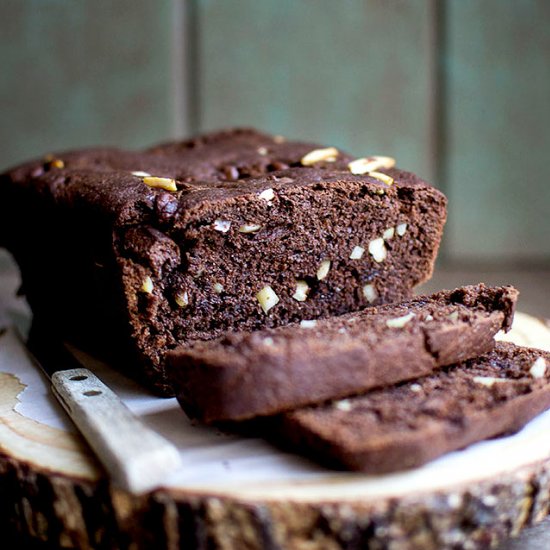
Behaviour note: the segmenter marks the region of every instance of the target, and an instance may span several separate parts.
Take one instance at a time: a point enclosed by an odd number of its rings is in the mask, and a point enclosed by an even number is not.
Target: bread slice
[[[215,341],[194,343],[169,353],[170,376],[179,401],[189,416],[207,422],[245,419],[260,415],[268,415],[298,407],[362,392],[368,389],[426,375],[439,367],[477,356],[493,349],[495,332],[510,328],[518,291],[510,287],[490,287],[480,284],[420,297],[402,303],[370,308],[351,314],[250,333],[231,333]]]
[[[106,350],[112,362],[160,393],[171,394],[164,363],[166,352],[193,339],[212,339],[232,330],[254,330],[345,313],[371,305],[410,298],[413,288],[431,275],[446,216],[446,200],[442,193],[412,174],[393,167],[393,159],[381,159],[350,165],[353,157],[341,151],[312,143],[296,142],[250,130],[230,130],[134,152],[105,148],[61,153],[23,165],[0,176],[0,244],[11,250],[21,269],[24,290],[36,317],[56,334],[96,353]]]
[[[274,435],[284,445],[332,466],[369,473],[383,473],[416,467],[450,451],[460,449],[480,440],[517,431],[532,418],[550,407],[550,353],[502,342],[497,343],[494,350],[485,355],[441,370],[421,379],[369,392],[363,395],[320,406],[293,411],[270,420],[263,426],[263,433]]]

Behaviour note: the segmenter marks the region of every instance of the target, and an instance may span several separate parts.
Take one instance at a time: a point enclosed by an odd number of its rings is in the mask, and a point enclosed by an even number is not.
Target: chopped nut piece
[[[349,258],[352,259],[361,259],[363,256],[365,250],[363,247],[359,246],[355,246],[352,251]]]
[[[217,282],[218,283],[214,283],[213,288],[214,292],[218,294],[221,294],[224,290],[224,288],[222,284]]]
[[[180,306],[180,307],[184,307],[188,306],[189,302],[187,290],[176,294],[174,299],[175,299],[176,304]]]
[[[374,284],[367,284],[363,286],[363,294],[369,303],[373,303],[378,297],[378,294]]]
[[[259,194],[259,198],[264,199],[262,200],[270,201],[274,199],[275,198],[275,194],[273,189],[272,188],[268,188],[263,191]]]
[[[283,143],[287,141],[285,137],[281,135],[275,135],[273,138],[273,140],[274,142],[279,144]]]
[[[431,321],[435,318],[430,314],[426,315],[426,316],[424,320],[427,321]]]
[[[449,506],[453,509],[457,509],[461,506],[462,502],[462,496],[456,493],[452,493],[447,496],[447,502]]]
[[[534,378],[544,378],[546,371],[546,363],[544,357],[538,357],[532,365],[529,371],[530,375]]]
[[[141,287],[141,291],[145,293],[150,294],[153,292],[153,284],[152,280],[150,276],[146,276],[143,282]]]
[[[383,238],[377,238],[370,242],[368,248],[369,252],[373,258],[377,263],[381,263],[385,259],[387,255],[387,251],[385,247],[385,243]]]
[[[508,380],[499,378],[483,376],[475,376],[472,380],[476,383],[489,387],[491,387],[496,383],[501,383],[508,382],[506,381]]]
[[[259,147],[257,150],[258,154],[259,154],[263,156],[267,155],[268,151],[269,150],[265,147]]]
[[[63,160],[59,159],[54,159],[50,161],[50,167],[55,168],[61,169],[64,168],[65,164]]]
[[[381,168],[389,169],[395,166],[395,158],[384,156],[371,156],[369,157],[356,159],[356,160],[349,163],[348,167],[353,175],[359,175],[378,170]]]
[[[369,158],[360,158],[348,163],[348,167],[352,174],[357,175],[362,175],[370,171],[370,163]]]
[[[317,321],[315,320],[303,320],[301,321],[300,322],[300,326],[303,328],[312,328],[316,326],[317,325]]]
[[[147,172],[141,171],[132,171],[131,174],[138,177],[148,177],[152,175]]]
[[[167,191],[177,191],[176,183],[174,179],[170,178],[162,177],[148,176],[143,177],[143,182],[150,187],[155,188],[159,188],[163,189]]]
[[[241,226],[240,226],[238,230],[239,232],[244,233],[254,233],[258,231],[262,228],[262,226],[258,224],[245,224]]]
[[[489,494],[482,497],[482,502],[485,506],[490,507],[494,507],[499,501],[499,500],[496,496],[492,494]]]
[[[318,280],[323,280],[327,276],[331,266],[331,261],[329,260],[325,260],[321,262],[317,271],[316,276]]]
[[[454,311],[448,315],[447,316],[448,319],[453,322],[457,322],[459,318],[459,313],[458,311]]]
[[[336,401],[334,405],[335,407],[336,408],[342,411],[347,412],[351,410],[352,406],[351,402],[347,399],[343,399],[343,400]]]
[[[280,301],[279,298],[272,288],[268,285],[266,286],[255,295],[261,307],[265,314]]]
[[[409,313],[397,318],[387,320],[386,325],[390,328],[402,328],[416,316],[413,312],[409,312]]]
[[[231,222],[230,221],[218,219],[214,221],[213,226],[214,229],[223,233],[225,233],[229,231],[231,226]]]
[[[405,233],[407,229],[407,223],[402,223],[398,225],[397,224],[396,231],[399,236],[403,236]]]
[[[374,171],[368,173],[368,175],[372,177],[381,181],[387,185],[390,186],[394,183],[394,179],[386,174]]]
[[[391,228],[386,229],[383,234],[383,239],[386,240],[392,239],[394,235],[395,231],[394,227],[389,227]]]
[[[240,175],[239,170],[236,166],[229,165],[224,167],[223,166],[222,172],[227,181],[236,181],[238,180]]]
[[[416,383],[412,383],[410,387],[410,390],[416,393],[420,392],[422,389],[421,385]]]
[[[301,164],[305,166],[310,166],[318,162],[324,161],[329,162],[334,162],[338,156],[339,152],[335,147],[329,147],[327,148],[314,150],[305,155],[301,160]]]
[[[303,280],[296,280],[296,290],[292,298],[300,302],[306,301],[310,288],[307,282]]]

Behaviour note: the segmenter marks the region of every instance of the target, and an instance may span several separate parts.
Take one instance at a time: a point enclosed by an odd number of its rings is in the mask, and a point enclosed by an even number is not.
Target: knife
[[[115,393],[88,369],[82,367],[73,354],[59,341],[33,326],[26,346],[19,332],[15,331],[34,363],[41,368],[51,382],[52,392],[95,453],[116,485],[134,494],[145,493],[161,485],[168,475],[181,466],[181,457],[175,446],[146,425],[140,418],[133,414]]]

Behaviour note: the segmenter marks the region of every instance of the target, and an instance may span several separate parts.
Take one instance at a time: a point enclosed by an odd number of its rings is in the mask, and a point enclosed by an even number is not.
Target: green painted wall
[[[290,136],[335,144],[356,154],[380,153],[395,156],[401,166],[413,170],[442,188],[450,197],[450,212],[443,250],[445,258],[456,262],[515,262],[523,265],[550,261],[550,184],[545,160],[550,152],[550,6],[549,0],[262,0],[3,0],[0,4],[0,102],[0,168],[51,150],[100,144],[137,147],[184,133],[232,125],[253,125]]]
[[[255,125],[293,137],[315,139],[340,146],[358,154],[381,153],[397,156],[403,165],[433,180],[432,130],[433,54],[433,10],[430,2],[414,2],[378,0],[346,0],[344,4],[330,0],[281,0],[276,2],[251,0],[207,0],[198,2],[198,48],[200,115],[201,127],[210,129],[221,125],[246,124]]]
[[[141,0],[1,0],[0,7],[1,30],[0,35],[0,166],[4,167],[51,150],[102,144],[144,145],[164,138],[170,134],[172,124],[171,105],[171,18],[172,8],[170,0],[155,1]]]
[[[550,2],[541,0],[454,0],[448,2],[445,16],[446,38],[444,64],[446,118],[444,122],[446,142],[443,172],[450,201],[450,213],[447,231],[447,247],[453,257],[468,259],[535,261],[550,257],[550,81]]]

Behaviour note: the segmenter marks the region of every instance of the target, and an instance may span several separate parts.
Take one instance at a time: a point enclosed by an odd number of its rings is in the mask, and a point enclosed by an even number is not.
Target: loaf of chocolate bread
[[[414,286],[430,278],[446,215],[446,201],[443,194],[410,173],[395,168],[388,157],[353,158],[335,148],[291,141],[250,130],[231,130],[133,152],[107,148],[60,153],[17,167],[0,176],[0,243],[12,252],[20,267],[24,290],[37,320],[56,337],[65,338],[95,352],[108,351],[115,364],[161,393],[170,394],[164,364],[165,352],[190,340],[215,338],[231,330],[252,330],[342,314],[369,306],[408,298]]]
[[[460,449],[480,440],[517,431],[532,418],[550,407],[550,353],[509,343],[497,343],[495,349],[484,356],[442,369],[433,374],[418,380],[369,392],[364,395],[334,402],[323,406],[300,409],[265,421],[262,433],[272,435],[285,446],[306,454],[331,466],[370,473],[383,473],[416,467],[447,452]]]
[[[501,329],[507,330],[511,325],[518,291],[510,287],[487,287],[481,284],[419,297],[402,303],[366,308],[361,311],[321,320],[304,320],[298,324],[252,332],[234,332],[214,341],[201,341],[176,349],[168,354],[169,373],[179,401],[188,415],[206,422],[240,420],[260,415],[269,415],[302,406],[362,392],[368,389],[426,375],[440,367],[478,356],[491,350],[494,345],[494,335]]]

